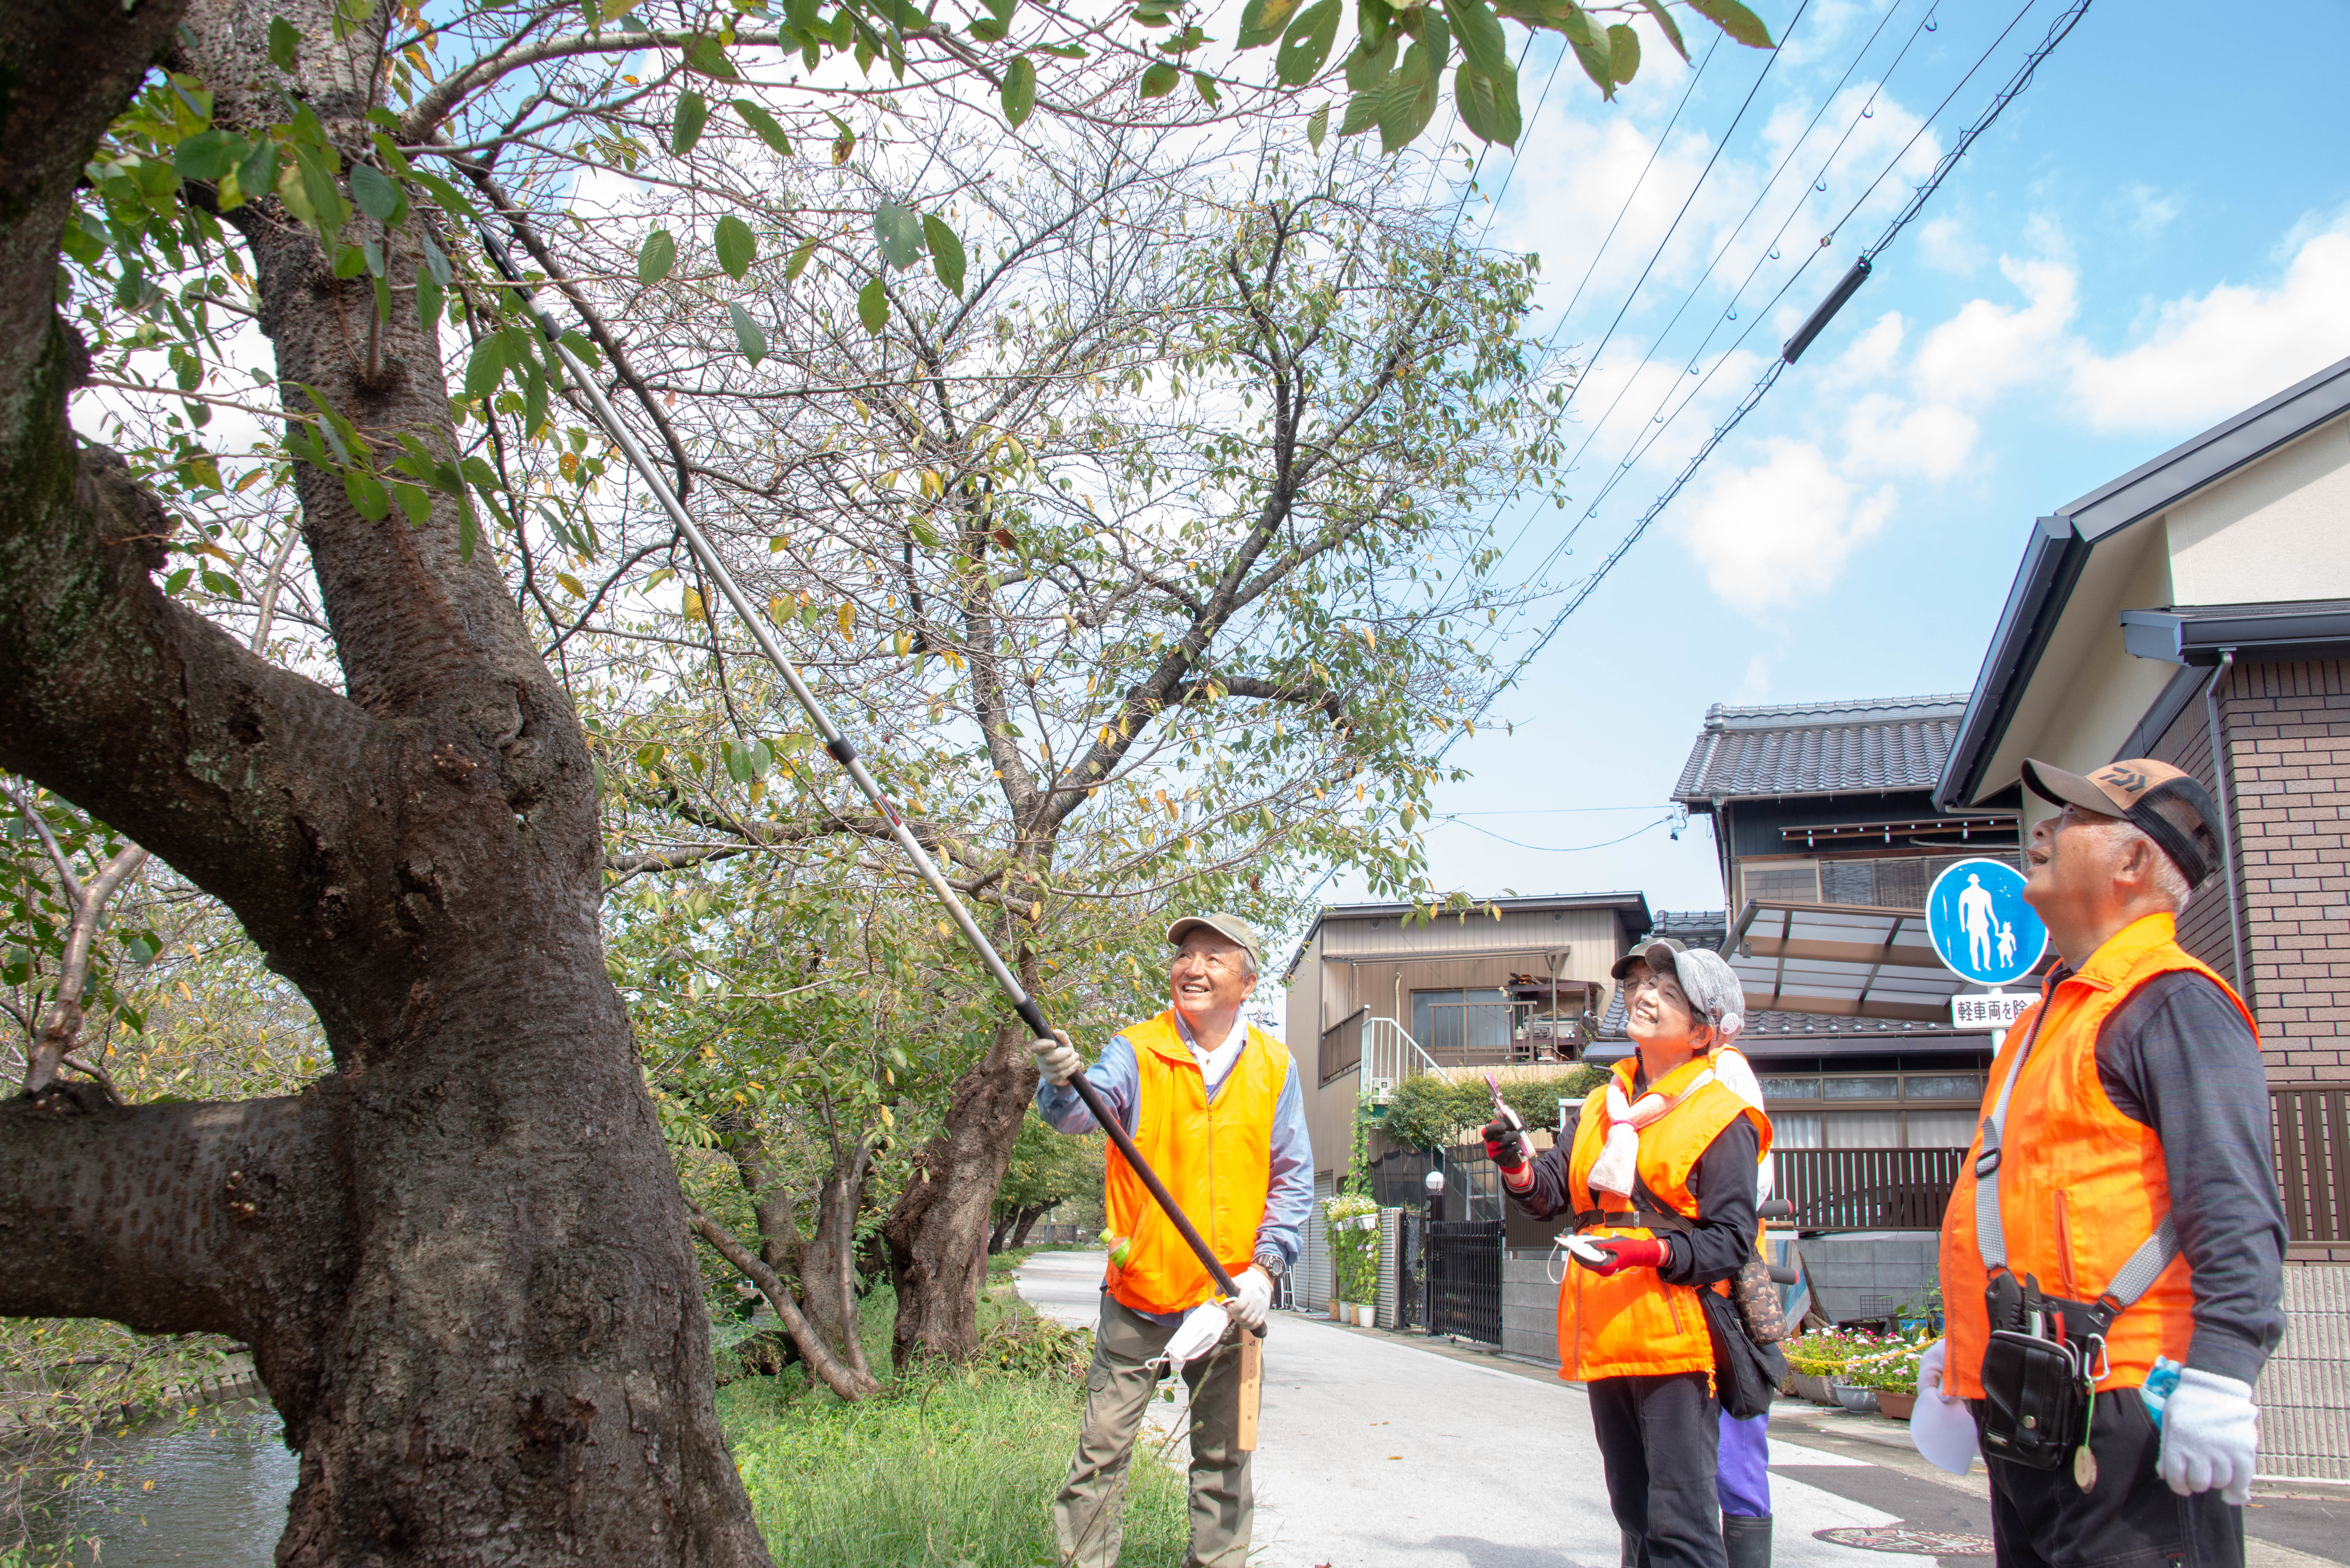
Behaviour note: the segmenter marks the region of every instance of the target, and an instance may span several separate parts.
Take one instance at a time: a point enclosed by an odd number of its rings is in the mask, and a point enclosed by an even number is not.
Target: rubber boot
[[[1729,1568],[1771,1568],[1773,1551],[1773,1516],[1744,1516],[1723,1514],[1722,1530]]]

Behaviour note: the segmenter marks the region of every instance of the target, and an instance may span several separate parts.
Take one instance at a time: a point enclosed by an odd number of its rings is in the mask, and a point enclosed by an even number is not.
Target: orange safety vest
[[[1229,1273],[1236,1276],[1251,1264],[1269,1196],[1272,1127],[1292,1060],[1284,1044],[1252,1026],[1244,1044],[1212,1101],[1207,1096],[1202,1070],[1183,1039],[1172,1010],[1121,1031],[1135,1051],[1139,1086],[1132,1135],[1138,1148]],[[1209,1273],[1115,1147],[1107,1154],[1105,1199],[1108,1229],[1131,1240],[1125,1265],[1110,1264],[1106,1282],[1110,1295],[1132,1310],[1162,1314],[1186,1312],[1217,1293]]]
[[[2184,971],[2203,974],[2221,988],[2259,1038],[2252,1016],[2227,982],[2176,945],[2174,916],[2165,912],[2136,921],[2106,941],[2077,972],[2043,989],[2042,1000],[2012,1023],[1991,1070],[1981,1116],[1989,1117],[2016,1052],[2030,1047],[2009,1103],[1997,1179],[2008,1270],[2051,1294],[2074,1301],[2095,1300],[2169,1211],[2167,1175],[2159,1136],[2116,1108],[2103,1088],[2095,1061],[2095,1042],[2106,1019],[2139,988],[2161,974]],[[1947,1336],[1945,1387],[1961,1397],[1983,1397],[1980,1372],[1989,1338],[1985,1268],[1977,1241],[1975,1160],[1981,1155],[1981,1123],[1946,1212],[1941,1232],[1940,1265]],[[2100,1391],[2140,1386],[2158,1355],[2185,1360],[2193,1331],[2189,1270],[2185,1257],[2174,1257],[2145,1294],[2117,1315],[2106,1338],[2110,1371],[2097,1385]]]
[[[1559,1296],[1557,1337],[1562,1379],[1586,1382],[1605,1377],[1713,1371],[1714,1361],[1709,1328],[1695,1287],[1666,1282],[1652,1270],[1629,1269],[1606,1278],[1569,1260]],[[1694,1221],[1700,1207],[1687,1182],[1697,1162],[1721,1132],[1744,1114],[1757,1126],[1761,1153],[1769,1153],[1773,1135],[1768,1118],[1717,1080],[1700,1086],[1640,1131],[1638,1175],[1655,1200]],[[1586,1100],[1569,1157],[1569,1193],[1577,1213],[1602,1208],[1588,1184],[1589,1174],[1603,1151],[1610,1121],[1604,1085]],[[1671,1097],[1709,1070],[1711,1063],[1700,1055],[1669,1073],[1649,1090]],[[1649,1238],[1656,1233],[1628,1221],[1595,1225],[1581,1231],[1586,1236]],[[1627,1097],[1638,1100],[1633,1085],[1637,1056],[1618,1064],[1615,1074]],[[1627,1208],[1625,1199],[1607,1193],[1605,1207]]]

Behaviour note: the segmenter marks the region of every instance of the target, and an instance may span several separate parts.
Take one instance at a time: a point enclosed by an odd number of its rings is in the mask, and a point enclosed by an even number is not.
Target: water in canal
[[[279,1418],[266,1405],[237,1400],[200,1409],[192,1421],[157,1420],[109,1441],[103,1464],[111,1481],[88,1488],[70,1513],[68,1535],[98,1538],[101,1568],[152,1568],[201,1563],[207,1568],[268,1568],[286,1520],[286,1506],[296,1481],[297,1459],[283,1446]],[[86,1552],[71,1559],[79,1564],[92,1562]]]

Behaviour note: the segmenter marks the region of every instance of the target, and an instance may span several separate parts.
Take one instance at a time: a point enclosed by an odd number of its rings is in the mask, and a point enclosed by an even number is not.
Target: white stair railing
[[[1409,1077],[1439,1072],[1439,1064],[1396,1019],[1374,1017],[1363,1021],[1364,1090],[1378,1103],[1386,1103],[1397,1086]]]

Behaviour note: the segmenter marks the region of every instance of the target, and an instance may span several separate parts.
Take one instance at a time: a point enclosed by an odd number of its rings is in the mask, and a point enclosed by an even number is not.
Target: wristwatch
[[[1277,1251],[1271,1249],[1260,1249],[1253,1253],[1253,1262],[1273,1280],[1278,1282],[1287,1271],[1288,1264]]]

